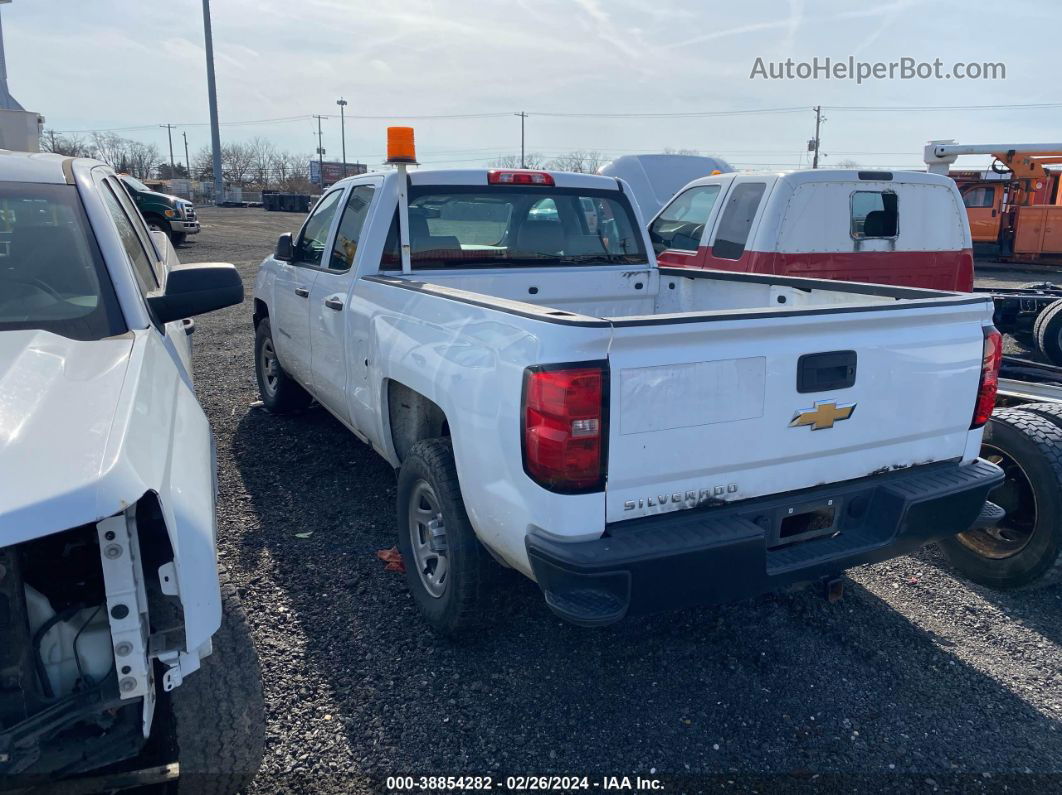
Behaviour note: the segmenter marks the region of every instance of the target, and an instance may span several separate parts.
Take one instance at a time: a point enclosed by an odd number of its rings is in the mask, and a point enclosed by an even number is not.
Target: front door
[[[349,302],[351,285],[356,277],[357,254],[360,238],[376,188],[372,184],[361,184],[351,189],[341,216],[329,257],[322,262],[309,297],[312,374],[315,397],[344,422],[352,422],[348,392],[352,387],[347,381],[354,369],[351,365],[358,357],[365,358],[365,352],[347,345],[348,331],[352,318]]]
[[[1002,194],[1002,185],[979,185],[966,189],[963,193],[963,200],[966,207],[970,226],[973,243],[994,243],[998,241],[1000,221],[1000,202]]]
[[[314,388],[311,372],[310,295],[318,275],[332,224],[338,211],[343,190],[337,189],[325,195],[308,217],[295,242],[293,259],[289,262],[278,262],[274,286],[274,303],[271,318],[274,345],[281,365],[288,374],[308,388]]]

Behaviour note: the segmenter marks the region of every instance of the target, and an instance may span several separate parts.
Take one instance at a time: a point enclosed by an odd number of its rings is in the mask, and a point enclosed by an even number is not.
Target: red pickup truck
[[[686,186],[651,220],[649,231],[660,265],[855,281],[970,292],[973,286],[973,261],[970,228],[961,196],[951,178],[929,173],[822,169],[780,173],[721,174],[697,179]]]

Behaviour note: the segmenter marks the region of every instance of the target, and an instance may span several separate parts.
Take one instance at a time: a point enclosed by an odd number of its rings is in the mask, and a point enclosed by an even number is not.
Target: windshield
[[[135,191],[140,192],[155,192],[139,180],[128,175],[121,175],[120,178],[123,182]]]
[[[411,188],[409,199],[409,229],[412,266],[418,269],[587,264],[645,264],[647,260],[641,235],[626,197],[617,191],[518,186],[421,186]],[[391,226],[381,268],[394,270],[401,267],[396,214]]]
[[[23,329],[42,329],[71,338],[85,340],[102,338],[124,331],[115,297],[75,186],[20,183],[0,183],[0,331]]]

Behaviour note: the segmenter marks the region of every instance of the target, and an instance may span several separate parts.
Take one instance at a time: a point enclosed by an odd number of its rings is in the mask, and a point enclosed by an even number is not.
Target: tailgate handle
[[[823,392],[851,387],[855,383],[857,359],[856,351],[846,350],[802,355],[798,360],[797,377],[797,392],[802,393]]]

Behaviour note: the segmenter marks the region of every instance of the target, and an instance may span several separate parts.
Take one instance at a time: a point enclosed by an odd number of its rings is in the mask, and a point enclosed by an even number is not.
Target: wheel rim
[[[408,528],[415,566],[424,589],[434,598],[443,597],[449,581],[448,575],[449,569],[445,527],[439,500],[432,487],[427,481],[419,480],[413,487],[409,503]]]
[[[983,444],[981,456],[1003,469],[1005,481],[989,495],[991,500],[1007,511],[1002,523],[994,527],[973,529],[958,535],[958,540],[979,555],[996,560],[1012,557],[1026,548],[1035,532],[1037,516],[1036,499],[1029,477],[1018,463],[1004,451],[990,444]]]
[[[279,378],[279,365],[271,339],[267,338],[262,344],[260,356],[260,363],[263,380],[263,387],[271,396],[275,395]]]

